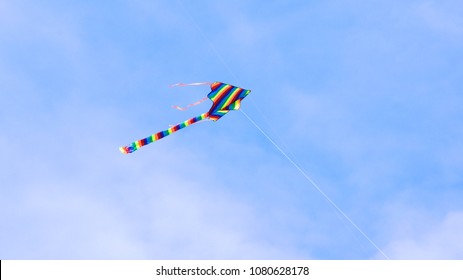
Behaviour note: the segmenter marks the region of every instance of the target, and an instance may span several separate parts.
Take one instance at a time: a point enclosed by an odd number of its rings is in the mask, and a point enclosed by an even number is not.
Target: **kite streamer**
[[[191,104],[184,108],[180,108],[181,110],[193,106],[197,105],[205,100],[210,99],[213,103],[209,111],[198,116],[187,120],[169,128],[169,129],[161,131],[142,139],[135,141],[131,145],[122,147],[119,148],[122,153],[126,154],[131,153],[148,144],[161,139],[197,122],[208,119],[215,121],[217,121],[231,110],[237,110],[241,107],[241,102],[251,91],[220,82],[208,83],[210,82],[204,82],[202,83],[195,83],[187,84],[179,83],[171,86],[171,87],[178,86],[185,86],[210,85],[211,91],[205,98],[197,102]]]
[[[189,83],[187,84],[183,83],[179,83],[171,85],[170,87],[185,86],[197,86],[206,85],[210,85],[213,83],[209,82],[198,82],[196,83]]]
[[[200,100],[190,104],[184,107],[176,106],[172,106],[172,107],[181,111],[185,111],[186,110],[190,107],[196,106],[209,99],[207,98],[209,97],[205,97]]]

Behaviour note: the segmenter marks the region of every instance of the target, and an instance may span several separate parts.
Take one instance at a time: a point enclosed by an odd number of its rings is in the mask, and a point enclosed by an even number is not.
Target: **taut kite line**
[[[212,83],[203,83],[181,84],[176,84],[172,86],[192,86],[208,84],[211,88],[211,92],[206,96],[208,97],[189,105],[186,107],[194,106],[209,98],[213,103],[209,111],[198,116],[187,120],[169,128],[166,130],[158,132],[143,139],[138,140],[132,143],[131,145],[119,148],[122,153],[126,154],[131,153],[144,146],[161,139],[181,129],[203,120],[208,119],[215,121],[217,121],[231,110],[237,110],[241,107],[241,102],[251,91],[224,83],[220,82],[216,82]],[[183,110],[185,109],[175,106],[178,109]]]

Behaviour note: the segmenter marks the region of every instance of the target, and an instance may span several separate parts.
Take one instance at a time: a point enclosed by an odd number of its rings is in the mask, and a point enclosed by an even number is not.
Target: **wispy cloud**
[[[238,3],[183,2],[191,16],[176,2],[125,1],[109,6],[97,3],[62,6],[51,2],[32,7],[24,2],[1,2],[0,7],[0,60],[1,131],[0,192],[1,221],[0,258],[214,258],[322,258],[380,258],[374,248],[317,192],[239,112],[232,112],[217,123],[209,122],[196,125],[128,156],[120,154],[116,148],[208,109],[206,104],[185,112],[174,112],[169,105],[187,103],[207,94],[208,89],[167,89],[170,83],[212,80],[241,83],[254,91],[243,103],[243,109],[265,129],[321,187],[391,258],[461,258],[462,248],[457,245],[461,230],[461,151],[461,68],[458,5],[452,2],[415,1],[411,3],[380,1],[374,5],[358,0],[357,5],[318,2],[290,5],[274,2],[264,6],[246,0]]]
[[[394,259],[463,259],[463,248],[461,245],[461,236],[463,233],[463,216],[462,212],[449,212],[440,218],[429,218],[435,215],[432,215],[422,208],[422,212],[414,211],[412,213],[405,211],[401,212],[402,217],[396,216],[397,220],[391,232],[394,232],[394,237],[385,248]]]

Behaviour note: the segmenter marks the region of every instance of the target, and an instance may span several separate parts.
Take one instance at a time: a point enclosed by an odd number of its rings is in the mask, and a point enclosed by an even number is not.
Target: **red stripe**
[[[228,102],[223,105],[223,107],[225,107],[229,106],[236,101],[238,96],[240,95],[243,90],[242,88],[237,88],[237,89],[229,98]]]
[[[211,89],[214,90],[215,90],[223,83],[219,82],[213,82],[215,83],[211,84]]]
[[[215,100],[213,105],[218,105],[216,104],[220,103],[224,96],[225,95],[227,95],[233,87],[234,86],[229,85],[225,85],[222,89],[219,90],[218,95],[214,98]]]

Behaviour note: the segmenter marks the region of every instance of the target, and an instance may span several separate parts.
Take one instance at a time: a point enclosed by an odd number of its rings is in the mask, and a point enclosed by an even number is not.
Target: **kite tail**
[[[119,149],[122,153],[126,154],[131,153],[139,149],[139,148],[161,139],[181,129],[208,118],[210,113],[208,112],[187,120],[174,126],[173,126],[166,130],[158,132],[152,135],[134,142],[130,146],[120,147]]]
[[[186,110],[190,107],[196,106],[209,99],[207,98],[209,97],[205,97],[200,100],[190,104],[184,107],[176,106],[172,106],[172,107],[181,111],[185,111]]]
[[[206,85],[210,85],[213,83],[211,82],[196,82],[194,83],[178,83],[171,85],[170,86],[170,87],[185,86],[197,86]]]
[[[168,86],[170,87],[174,87],[193,86],[212,85],[214,83],[210,82],[196,82],[194,83],[179,83]],[[200,100],[190,104],[184,107],[177,106],[177,105],[171,107],[181,111],[185,111],[186,110],[190,107],[192,107],[200,104],[208,99],[209,98],[205,97],[204,98]]]

